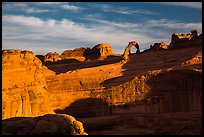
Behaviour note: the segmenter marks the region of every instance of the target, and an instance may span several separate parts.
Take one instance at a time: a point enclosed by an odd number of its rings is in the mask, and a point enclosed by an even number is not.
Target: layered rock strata
[[[42,64],[40,60],[33,54],[34,53],[29,51],[13,50],[3,50],[2,53],[2,117],[3,119],[11,117],[22,116],[36,116],[48,113],[52,112],[51,111],[49,107],[49,94],[48,94],[46,81],[42,71]]]

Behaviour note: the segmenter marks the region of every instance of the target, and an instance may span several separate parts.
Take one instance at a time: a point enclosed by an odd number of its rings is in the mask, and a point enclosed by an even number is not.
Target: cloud
[[[70,4],[69,2],[35,2],[37,3],[33,2],[33,4],[44,6],[49,6],[65,10],[74,11],[72,12],[77,12],[83,9],[84,9],[84,8]]]
[[[81,10],[81,8],[76,6],[70,5],[61,5],[61,8],[65,10],[69,10],[77,12],[77,11]]]
[[[77,12],[83,9],[85,8],[83,8],[69,4],[68,2],[26,2],[28,3],[24,2],[20,3],[20,2],[18,3],[7,3],[3,4],[3,9],[9,11],[19,11],[24,12],[29,14],[32,13],[43,13],[52,12],[56,11],[56,8],[60,9],[67,10],[75,12]],[[52,7],[52,9],[48,8],[51,7]]]
[[[113,46],[113,49],[117,49],[119,47],[123,49],[127,46],[128,42],[137,38],[139,43],[143,45],[150,43],[152,39],[146,36],[124,31],[123,30],[119,30],[115,27],[111,27],[108,25],[103,25],[99,26],[97,25],[93,25],[89,27],[85,27],[85,26],[72,21],[68,19],[57,20],[51,19],[44,20],[36,17],[28,16],[30,17],[22,16],[6,15],[8,16],[2,16],[2,35],[3,43],[7,43],[8,47],[8,41],[15,43],[17,43],[12,46],[22,45],[26,45],[26,43],[29,48],[30,43],[35,43],[36,47],[41,47],[39,46],[45,47],[47,46],[52,48],[59,47],[62,49],[67,49],[71,48],[72,49],[77,47],[86,46],[92,47],[99,43],[107,43]],[[4,44],[2,48],[7,48]],[[121,53],[124,51],[120,51]]]
[[[30,6],[29,3],[5,3],[7,4],[3,4],[3,9],[9,11],[21,11],[27,13],[42,13],[51,12],[51,10],[47,9],[42,9]]]
[[[170,21],[164,19],[160,20],[149,20],[143,23],[117,22],[110,21],[108,20],[89,18],[90,22],[88,26],[82,23],[78,23],[73,21],[69,19],[63,19],[59,20],[53,19],[44,19],[36,17],[30,16],[4,15],[2,17],[2,42],[3,48],[22,48],[31,49],[36,54],[41,49],[40,53],[48,53],[52,49],[59,49],[57,50],[60,54],[64,50],[68,49],[72,49],[80,47],[92,47],[100,43],[107,43],[112,45],[114,52],[122,54],[129,41],[136,40],[140,45],[141,51],[148,48],[152,44],[163,41],[169,45],[172,31],[184,29],[190,28],[197,25],[194,23],[189,23]],[[171,31],[164,31],[159,30],[170,28]],[[154,28],[160,24],[161,29]],[[200,23],[197,24],[199,26]]]
[[[109,12],[121,14],[132,15],[136,14],[149,15],[157,15],[158,13],[148,10],[144,9],[136,9],[138,10],[134,9],[131,9],[127,7],[116,6],[112,6],[107,4],[93,4],[89,6],[100,8],[98,9],[100,9],[105,12]]]
[[[189,8],[193,8],[200,9],[201,11],[202,7],[202,2],[155,2],[153,3],[168,5],[177,6],[181,6]]]
[[[163,27],[172,29],[187,30],[191,30],[195,29],[199,31],[200,32],[202,32],[202,22],[198,23],[191,23],[179,22],[165,19],[161,19],[157,20],[152,19],[147,21],[146,20],[146,24],[149,26],[154,27]]]

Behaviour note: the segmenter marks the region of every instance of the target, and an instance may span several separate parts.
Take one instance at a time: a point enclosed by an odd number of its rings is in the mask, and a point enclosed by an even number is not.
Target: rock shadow
[[[135,54],[137,53],[135,53],[131,54],[130,57],[130,61],[126,63],[122,66],[122,69],[124,69],[123,73],[122,71],[122,76],[116,77],[109,79],[106,80],[99,84],[105,87],[105,89],[108,89],[114,86],[117,86],[131,80],[135,78],[136,74],[137,73],[128,73],[133,70],[131,68],[130,66],[133,64],[132,59],[133,58],[139,56],[141,54],[142,54],[142,52],[140,53]],[[122,61],[122,57],[121,60],[119,61]]]
[[[109,103],[101,99],[93,98],[88,98],[86,99],[80,99],[72,103],[67,107],[63,109],[59,109],[53,110],[56,112],[54,113],[63,114],[67,114],[75,117],[76,118],[94,117],[100,116],[109,115],[112,113],[111,106]]]
[[[173,70],[166,72],[164,72],[152,77],[148,80],[147,81],[148,87],[149,85],[150,90],[146,96],[146,99],[150,102],[156,100],[157,100],[158,104],[157,105],[158,112],[181,112],[198,111],[202,110],[202,76],[201,72],[193,70],[187,69],[183,69],[181,70]]]
[[[121,59],[121,57],[119,56],[108,56],[106,59],[102,60],[97,60],[81,61],[76,60],[78,59],[73,59],[59,60],[56,62],[52,62],[48,61],[43,63],[46,67],[55,72],[57,73],[55,74],[65,73],[69,71],[73,71],[78,69],[94,67],[110,64],[119,62]]]
[[[121,112],[127,110],[131,112],[142,113],[162,113],[181,112],[185,112],[202,111],[202,73],[194,70],[187,69],[183,70],[173,70],[165,72],[163,72],[155,76],[153,76],[145,82],[149,86],[149,91],[146,93],[141,93],[144,94],[144,98],[142,100],[134,101],[125,104],[114,106],[112,108],[112,112],[113,114],[119,112],[119,107]],[[135,87],[135,91],[133,88],[131,93],[133,95],[136,90],[137,87]],[[138,94],[134,97],[137,98]]]

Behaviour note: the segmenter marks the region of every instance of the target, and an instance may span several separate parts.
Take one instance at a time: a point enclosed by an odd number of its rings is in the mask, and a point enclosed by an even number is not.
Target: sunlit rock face
[[[47,87],[46,83],[45,78],[42,72],[42,65],[41,61],[37,58],[35,56],[32,51],[10,50],[3,50],[2,53],[2,117],[3,119],[11,117],[20,116],[33,116],[45,114],[50,112],[49,107]]]
[[[114,55],[113,54],[112,46],[108,44],[102,44],[104,43],[100,44],[99,44],[95,46],[91,49],[87,49],[84,55],[86,58],[87,59],[92,59],[90,60],[97,59],[102,60],[108,56],[110,55]]]
[[[78,121],[73,117],[69,115],[61,114],[47,114],[42,116],[36,117],[15,117],[7,119],[2,121],[2,135],[86,135],[88,134],[84,131],[83,124],[79,121]]]
[[[186,34],[184,33],[179,34],[177,33],[172,34],[171,41],[170,45],[169,43],[169,48],[174,48],[186,46],[191,46],[195,44],[201,43],[202,41],[202,35],[201,37],[199,36],[198,35],[196,30],[192,30],[191,33]]]
[[[84,58],[84,54],[86,50],[90,49],[91,48],[87,48],[81,47],[82,48],[77,48],[73,50],[67,50],[63,51],[61,55],[60,54],[60,58],[63,60],[64,59],[76,58],[80,58],[78,57]]]
[[[150,48],[143,51],[144,52],[151,51],[155,51],[164,50],[168,49],[168,45],[163,42],[159,42],[161,43],[154,43],[153,47],[151,44],[150,47]]]
[[[112,46],[111,46],[108,44],[99,44],[97,45],[92,48],[87,48],[89,47],[85,48],[84,47],[73,49],[75,50],[67,50],[63,51],[63,52],[60,56],[60,57],[62,60],[69,59],[75,59],[81,61],[90,60],[94,60],[99,59],[97,60],[102,60],[106,58],[108,57],[106,56],[113,55],[113,53]]]
[[[46,54],[44,58],[44,61],[48,61],[55,62],[59,60],[59,53],[55,52],[50,52]]]

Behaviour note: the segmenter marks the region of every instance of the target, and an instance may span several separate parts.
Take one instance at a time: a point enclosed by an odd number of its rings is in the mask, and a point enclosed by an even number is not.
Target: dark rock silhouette
[[[3,120],[2,123],[2,135],[86,135],[88,134],[84,131],[83,124],[79,121],[78,121],[73,117],[68,115],[62,114],[47,114],[42,116],[36,117],[15,117]]]
[[[109,104],[105,101],[101,99],[93,98],[88,98],[86,99],[80,99],[72,103],[67,107],[64,109],[58,109],[54,111],[57,113],[62,114],[66,114],[71,115],[77,118],[90,117],[102,116],[106,115],[110,115],[111,113],[111,108],[110,104]]]

